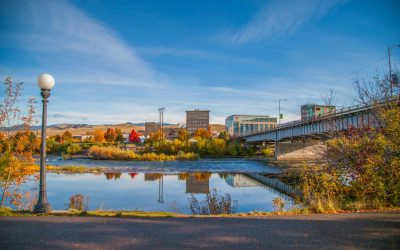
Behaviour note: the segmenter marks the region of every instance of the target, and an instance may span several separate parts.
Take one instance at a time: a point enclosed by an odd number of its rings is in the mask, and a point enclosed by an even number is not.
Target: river
[[[228,195],[236,212],[267,211],[274,211],[273,199],[279,197],[284,201],[286,210],[293,206],[293,201],[289,195],[291,188],[285,184],[276,179],[265,177],[266,174],[279,173],[281,169],[266,165],[263,161],[243,159],[202,159],[194,161],[146,162],[112,161],[100,161],[88,159],[80,159],[62,160],[56,157],[49,157],[48,164],[55,166],[71,166],[106,167],[105,173],[99,174],[67,174],[47,173],[47,189],[48,199],[53,209],[62,210],[68,208],[69,198],[74,195],[80,194],[86,197],[89,209],[118,210],[163,211],[186,213],[192,213],[189,200],[197,199],[200,203],[205,200],[207,194],[215,191],[221,196]],[[25,184],[25,188],[34,188],[38,181],[31,180]]]

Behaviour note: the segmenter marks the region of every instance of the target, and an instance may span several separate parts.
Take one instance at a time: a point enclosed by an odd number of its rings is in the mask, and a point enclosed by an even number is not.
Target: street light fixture
[[[38,79],[38,85],[41,90],[41,95],[43,98],[42,102],[43,102],[42,122],[41,135],[40,173],[39,194],[37,203],[34,207],[33,212],[38,213],[47,213],[51,211],[51,207],[47,200],[46,187],[46,132],[47,112],[47,108],[48,98],[50,94],[51,89],[55,86],[55,80],[51,75],[47,74],[41,74]]]
[[[279,99],[279,106],[278,110],[279,108],[278,120],[278,124],[280,124],[281,114],[281,104],[280,106],[282,100],[283,101],[287,101],[287,99]],[[283,116],[282,117],[283,119]]]
[[[394,78],[392,78],[391,61],[391,50],[396,47],[400,47],[400,45],[391,45],[393,46],[388,45],[388,53],[389,69],[389,75],[390,89],[390,93],[392,97],[393,95],[393,84],[394,84],[392,79]]]

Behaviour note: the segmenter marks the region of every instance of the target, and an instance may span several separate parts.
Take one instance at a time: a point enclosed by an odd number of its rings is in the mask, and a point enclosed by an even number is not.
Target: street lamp
[[[393,95],[393,83],[391,69],[391,49],[393,49],[395,47],[400,47],[400,45],[391,45],[393,46],[388,45],[388,53],[389,69],[389,74],[390,88],[390,92],[392,97]]]
[[[47,202],[46,185],[46,132],[47,112],[47,108],[48,98],[50,94],[51,89],[55,86],[55,80],[51,75],[47,74],[41,74],[38,79],[38,85],[41,90],[41,95],[43,98],[42,102],[43,102],[42,120],[41,137],[40,173],[39,194],[37,203],[34,207],[33,212],[38,213],[48,213],[51,209],[51,205]]]
[[[278,108],[279,106],[278,110],[279,108],[278,120],[278,124],[280,124],[281,114],[281,104],[280,106],[281,101],[287,101],[287,99],[279,99],[279,104]],[[283,116],[282,117],[283,119]]]

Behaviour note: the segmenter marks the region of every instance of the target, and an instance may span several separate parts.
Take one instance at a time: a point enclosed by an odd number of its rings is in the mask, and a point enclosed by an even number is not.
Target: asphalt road
[[[312,215],[233,218],[111,218],[89,217],[0,217],[0,249],[195,249],[199,248],[218,249],[400,249],[400,210],[391,212]]]

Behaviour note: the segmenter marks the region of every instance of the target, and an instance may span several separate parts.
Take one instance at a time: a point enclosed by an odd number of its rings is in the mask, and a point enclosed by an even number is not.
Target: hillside
[[[47,135],[49,136],[54,135],[61,134],[67,131],[71,132],[73,136],[74,135],[84,135],[88,133],[92,133],[96,130],[100,130],[105,131],[109,128],[116,128],[120,129],[124,133],[129,133],[133,129],[140,132],[144,132],[145,128],[143,123],[134,124],[136,123],[124,123],[122,124],[97,125],[79,124],[62,124],[52,125],[47,128]],[[210,126],[212,131],[224,131],[225,126],[221,124],[211,124]],[[177,124],[166,124],[165,127],[177,127]],[[36,126],[34,129],[40,132],[40,127]]]

